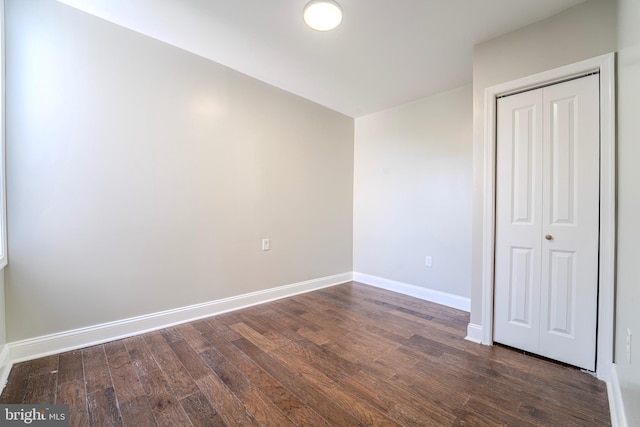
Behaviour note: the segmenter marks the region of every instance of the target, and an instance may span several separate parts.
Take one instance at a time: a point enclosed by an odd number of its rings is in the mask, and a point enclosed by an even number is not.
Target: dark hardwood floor
[[[404,426],[485,426],[502,425],[605,426],[610,424],[605,384],[584,372],[497,346],[485,347],[464,340],[469,314],[428,302],[355,283],[350,283],[109,343],[14,365],[8,383],[0,397],[0,403],[62,403],[70,405],[72,426],[329,426],[397,425]]]

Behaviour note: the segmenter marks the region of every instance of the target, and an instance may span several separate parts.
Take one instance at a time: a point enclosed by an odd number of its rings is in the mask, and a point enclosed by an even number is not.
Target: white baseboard
[[[469,323],[467,327],[467,335],[465,338],[466,340],[474,342],[480,344],[482,344],[483,334],[483,329],[481,325],[473,324],[474,323]]]
[[[616,365],[615,363],[611,365],[610,374],[607,384],[607,389],[609,402],[611,421],[612,427],[627,427],[628,425],[624,408],[624,403],[622,397],[620,386],[617,373]]]
[[[279,299],[351,281],[353,273],[349,272],[278,287],[236,296],[208,302],[92,326],[48,335],[9,343],[5,347],[8,352],[5,362],[0,365],[0,373],[4,373],[6,366],[18,362],[112,341],[163,328]]]
[[[400,282],[379,277],[362,273],[353,272],[353,280],[365,284],[392,291],[450,307],[469,312],[470,310],[470,299],[463,297],[410,284]]]

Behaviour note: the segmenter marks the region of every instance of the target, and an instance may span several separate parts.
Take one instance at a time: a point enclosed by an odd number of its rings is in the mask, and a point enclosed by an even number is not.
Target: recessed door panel
[[[513,118],[514,124],[513,129],[512,148],[514,169],[513,167],[512,198],[513,198],[512,209],[512,222],[517,223],[524,223],[531,224],[533,220],[532,210],[533,202],[532,181],[533,163],[533,150],[535,130],[535,106],[526,106],[526,107],[513,110]]]
[[[531,304],[532,282],[532,270],[531,266],[532,256],[532,248],[511,248],[511,268],[510,291],[510,306],[509,321],[527,327],[531,327]]]
[[[548,301],[544,302],[549,306],[548,317],[546,320],[547,330],[550,333],[566,335],[570,337],[574,328],[574,306],[576,295],[576,273],[575,269],[576,259],[575,253],[562,251],[550,251],[549,290]]]
[[[575,158],[577,139],[575,109],[575,97],[555,100],[549,104],[550,135],[549,133],[550,155],[549,161],[551,171],[550,202],[548,206],[551,211],[552,223],[563,224],[572,224],[576,209],[575,186],[577,182],[575,175],[576,171]]]

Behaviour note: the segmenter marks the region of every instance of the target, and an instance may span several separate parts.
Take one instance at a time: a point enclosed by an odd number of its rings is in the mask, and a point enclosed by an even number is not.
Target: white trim
[[[461,310],[468,312],[470,311],[470,299],[456,295],[396,281],[363,273],[353,272],[353,280],[365,284],[388,290],[432,302]]]
[[[496,98],[502,94],[543,85],[588,72],[600,71],[601,167],[600,249],[599,266],[599,304],[597,364],[596,368],[597,376],[601,379],[607,380],[613,360],[615,237],[615,61],[615,55],[611,53],[513,81],[486,88],[484,96],[484,130],[483,222],[482,301],[482,343],[488,345],[493,344],[493,300],[494,278],[495,222],[495,190]]]
[[[596,372],[599,379],[608,380],[613,364],[615,317],[615,286],[616,216],[616,150],[615,107],[616,103],[615,94],[615,57],[613,53],[603,58],[600,64],[600,102],[601,120],[600,124],[601,142],[601,153],[600,232],[599,277],[598,347]]]
[[[12,366],[12,364],[9,359],[9,350],[7,345],[5,344],[0,352],[0,392],[3,390],[7,382],[8,377]]]
[[[15,363],[111,341],[215,315],[307,292],[348,282],[352,280],[352,272],[301,282],[246,294],[164,311],[53,334],[9,343],[5,346],[9,348],[9,362]]]
[[[5,83],[5,0],[0,0],[0,272],[7,264],[8,260],[7,251],[6,190],[6,169],[5,154],[6,150],[5,135],[5,110],[5,92],[6,88]]]
[[[482,343],[486,345],[492,345],[493,327],[493,300],[495,233],[495,173],[496,167],[495,163],[496,149],[495,139],[496,131],[496,94],[491,93],[485,88],[485,131],[484,154],[483,197],[483,250],[482,273],[482,318],[483,334]]]
[[[481,325],[473,324],[474,323],[469,323],[467,327],[467,335],[464,339],[470,341],[480,344],[482,343],[483,333],[483,329]]]
[[[616,365],[612,364],[610,371],[610,376],[607,382],[607,388],[610,412],[611,422],[612,427],[627,427],[628,425],[624,408],[624,403],[622,397],[620,386],[617,373]]]

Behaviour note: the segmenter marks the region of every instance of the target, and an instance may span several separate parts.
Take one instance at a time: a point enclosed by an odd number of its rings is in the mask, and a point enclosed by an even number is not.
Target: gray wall
[[[460,88],[357,119],[355,123],[354,214],[354,271],[469,298],[470,293],[471,234],[472,148],[472,87],[466,86]],[[425,255],[432,256],[433,266],[429,268],[425,266]]]
[[[8,0],[6,5],[7,159],[9,259],[6,276],[7,339],[14,341],[352,271],[353,120],[204,59],[49,0]],[[261,238],[271,238],[271,252],[261,252]]]
[[[619,45],[618,66],[618,200],[617,271],[616,335],[615,362],[624,403],[628,426],[640,426],[640,267],[638,262],[640,234],[640,192],[638,188],[640,173],[638,166],[640,162],[640,97],[640,3],[636,0],[619,0],[619,22],[618,41]],[[627,328],[632,332],[631,364],[626,358],[626,340]]]
[[[584,3],[544,20],[478,45],[474,48],[473,71],[473,113],[474,121],[473,146],[473,232],[471,310],[471,323],[482,325],[482,239],[483,213],[482,198],[484,134],[484,92],[485,88],[611,52],[616,51],[616,5],[615,1],[589,0]]]

